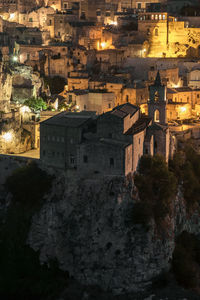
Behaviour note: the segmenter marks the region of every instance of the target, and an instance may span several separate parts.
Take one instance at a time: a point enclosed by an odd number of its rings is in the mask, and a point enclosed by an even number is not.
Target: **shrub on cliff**
[[[138,190],[141,203],[141,209],[144,208],[149,210],[144,213],[148,216],[147,223],[151,215],[157,222],[161,219],[163,219],[166,215],[171,213],[171,200],[175,195],[177,186],[176,179],[173,173],[169,171],[166,163],[162,157],[158,155],[154,156],[154,157],[147,155],[141,157],[137,174],[136,173],[134,181]]]
[[[38,111],[45,110],[47,109],[47,105],[45,101],[40,97],[36,98],[34,97],[32,97],[28,99],[24,102],[25,107],[26,106],[27,106],[34,111]]]

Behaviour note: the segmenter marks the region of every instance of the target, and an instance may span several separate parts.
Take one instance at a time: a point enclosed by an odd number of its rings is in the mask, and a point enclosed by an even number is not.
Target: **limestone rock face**
[[[130,183],[126,184],[123,179],[119,178],[103,180],[85,180],[81,182],[63,178],[58,180],[55,184],[51,196],[38,214],[34,216],[28,242],[33,249],[40,251],[40,258],[42,262],[46,261],[50,258],[57,258],[62,269],[68,271],[70,275],[83,284],[88,285],[98,285],[105,290],[111,290],[116,293],[120,293],[143,290],[147,286],[151,284],[152,278],[169,268],[169,263],[174,247],[174,225],[173,221],[169,220],[169,230],[162,236],[157,233],[153,221],[148,230],[140,225],[135,225],[132,219],[132,213],[134,209],[134,204],[137,198],[134,192],[134,188]]]
[[[12,75],[13,77],[12,96],[13,100],[22,103],[27,99],[31,97],[38,97],[42,89],[43,82],[37,73],[34,73],[32,67],[23,65],[19,65],[21,66],[16,66],[14,70]]]
[[[0,154],[9,154],[22,153],[31,149],[31,138],[30,133],[22,128],[17,126],[13,127],[11,127],[15,124],[12,122],[11,124],[1,127],[0,146]],[[8,138],[6,140],[6,133]]]
[[[12,77],[10,73],[2,66],[4,65],[0,65],[0,111],[7,112],[10,110],[10,101],[12,90]]]

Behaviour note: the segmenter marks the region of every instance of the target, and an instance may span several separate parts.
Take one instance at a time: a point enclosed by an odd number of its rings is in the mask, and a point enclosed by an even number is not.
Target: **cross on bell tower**
[[[153,85],[149,86],[149,93],[148,110],[148,114],[153,120],[153,122],[156,122],[161,124],[164,125],[167,123],[166,112],[167,101],[166,96],[166,86],[162,84],[159,71],[158,70],[157,75],[155,81]]]

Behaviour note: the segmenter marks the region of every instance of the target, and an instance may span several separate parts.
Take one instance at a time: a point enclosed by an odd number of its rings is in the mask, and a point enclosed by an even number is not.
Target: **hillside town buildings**
[[[136,171],[141,155],[161,153],[167,162],[173,155],[178,136],[186,137],[185,132],[189,130],[191,137],[194,127],[196,134],[199,130],[200,96],[200,23],[186,8],[196,4],[197,15],[199,10],[198,1],[186,1],[181,4],[177,1],[153,0],[132,1],[126,0],[95,1],[91,0],[76,1],[70,0],[33,0],[0,1],[0,45],[1,87],[0,97],[2,136],[6,131],[13,132],[15,127],[21,135],[23,130],[30,137],[29,146],[18,149],[33,148],[40,149],[41,161],[64,170],[72,169],[81,172],[92,172],[101,173],[101,160],[105,174],[127,175]],[[13,147],[8,143],[1,148],[3,152],[12,152]],[[5,127],[6,121],[10,125]],[[102,156],[103,152],[105,156],[105,161]]]

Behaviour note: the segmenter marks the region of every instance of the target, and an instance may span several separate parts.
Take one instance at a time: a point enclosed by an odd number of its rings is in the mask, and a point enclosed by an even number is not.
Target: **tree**
[[[140,199],[142,204],[141,209],[145,207],[149,211],[145,211],[145,215],[148,215],[147,221],[151,215],[158,224],[166,215],[171,213],[171,199],[175,196],[176,192],[177,184],[176,179],[173,173],[168,170],[168,167],[163,157],[157,155],[153,157],[148,155],[144,155],[146,156],[142,156],[139,165],[138,172],[135,176],[134,182],[138,190]]]

